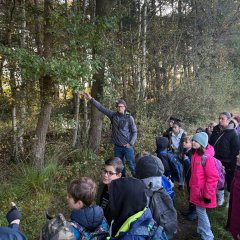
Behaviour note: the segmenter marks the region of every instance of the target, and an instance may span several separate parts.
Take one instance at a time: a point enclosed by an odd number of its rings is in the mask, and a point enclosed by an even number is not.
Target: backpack
[[[110,237],[105,239],[116,240],[114,239],[123,240],[168,240],[168,238],[162,226],[158,226],[158,224],[152,219],[148,224],[148,226],[146,227],[142,227],[136,229],[132,229],[130,233],[128,232],[124,233],[120,233],[118,237]],[[148,233],[146,235],[146,228]],[[131,225],[134,226],[134,224]]]
[[[84,227],[74,222],[72,223],[75,228],[79,231],[80,235],[80,236],[79,240],[104,240],[109,236],[108,225],[108,224],[105,218],[104,219],[99,227],[93,232],[91,232]]]
[[[44,225],[41,235],[42,236],[41,240],[76,240],[76,237],[73,230],[78,231],[78,232],[80,236],[79,240],[101,240],[105,239],[108,235],[108,225],[105,219],[103,221],[101,225],[93,232],[91,232],[77,223],[76,222],[72,222],[66,221],[65,216],[64,218],[63,214],[59,213],[57,217],[52,219]]]
[[[170,181],[167,177],[163,175],[162,178],[162,185],[163,187],[171,198],[173,201],[175,197],[175,192],[173,190],[172,185]]]
[[[150,187],[147,192],[147,195],[149,199],[149,201],[148,205],[151,211],[153,218],[156,222],[158,225],[162,226],[168,238],[171,239],[173,236],[177,231],[177,213],[172,200],[164,188],[160,188],[160,189],[156,191],[152,191]]]
[[[167,152],[167,155],[169,163],[170,169],[170,173],[171,177],[170,177],[172,181],[176,181],[179,182],[182,178],[182,169],[181,171],[182,166],[180,162],[178,161],[176,156],[172,153],[171,152]]]
[[[217,159],[213,157],[214,161],[215,161],[215,165],[217,169],[219,177],[218,183],[217,184],[217,188],[218,190],[224,188],[225,180],[225,169],[220,160]],[[202,157],[202,165],[204,168],[206,164],[206,160],[208,155],[205,155],[205,153]]]
[[[49,221],[43,226],[41,234],[42,238],[40,239],[45,240],[76,240],[73,227],[71,223],[67,221],[63,215],[64,214],[59,213],[57,217],[54,218]]]

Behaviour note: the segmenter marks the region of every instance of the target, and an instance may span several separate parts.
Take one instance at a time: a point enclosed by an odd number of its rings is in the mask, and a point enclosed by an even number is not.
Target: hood
[[[216,130],[222,132],[220,131],[225,131],[234,130],[235,128],[235,124],[232,122],[230,122],[228,126],[224,129],[223,130],[219,124],[216,126],[215,126],[213,130]]]
[[[156,137],[156,143],[157,151],[159,151],[164,150],[168,148],[168,144],[169,144],[168,138],[164,137]]]
[[[152,191],[156,191],[160,189],[161,187],[162,189],[162,177],[151,177],[143,179],[142,180],[146,186],[147,188],[151,188]]]
[[[112,225],[112,233],[114,237],[124,222],[131,216],[142,210],[146,207],[147,203],[146,190],[145,184],[140,180],[135,178],[129,177],[125,177],[127,178],[122,178],[112,181],[110,185],[109,192],[110,209],[114,221]]]
[[[82,226],[92,231],[93,230],[95,229],[102,223],[104,215],[103,212],[102,208],[96,205],[85,208],[83,208],[79,210],[73,210],[70,217],[72,221],[74,221],[78,223]]]
[[[209,144],[208,144],[205,150],[205,154],[212,156],[216,155],[215,154],[215,151],[213,146]]]

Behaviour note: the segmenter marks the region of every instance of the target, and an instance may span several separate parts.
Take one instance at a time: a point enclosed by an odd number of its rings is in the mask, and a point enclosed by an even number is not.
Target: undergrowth
[[[18,164],[5,165],[1,170],[4,176],[1,180],[0,191],[1,196],[0,199],[0,226],[8,225],[4,216],[9,209],[10,202],[14,201],[23,213],[23,218],[21,222],[22,231],[32,240],[37,238],[43,225],[46,221],[45,213],[47,212],[53,216],[61,212],[68,218],[69,212],[66,201],[66,192],[67,186],[71,180],[83,176],[89,176],[99,183],[100,171],[101,167],[105,160],[113,154],[112,145],[106,144],[102,146],[98,155],[88,149],[80,150],[72,149],[69,144],[62,142],[55,142],[47,145],[45,161],[45,166],[41,171],[37,171],[27,162],[22,162]],[[167,124],[162,124],[153,118],[142,118],[138,123],[138,137],[135,146],[135,153],[145,150],[153,153],[155,150],[155,137],[161,135],[163,130],[167,128]],[[224,229],[227,218],[227,210],[224,208],[218,208],[213,210],[209,211],[209,215],[213,231],[216,239],[221,240],[230,240],[231,238],[228,232]],[[187,201],[187,196],[186,192],[177,192],[178,202],[178,214],[180,214],[180,209],[185,208]],[[197,127],[206,127],[200,124],[198,126],[189,124],[188,128],[184,128],[188,134],[192,135]],[[196,229],[195,225],[190,229]]]

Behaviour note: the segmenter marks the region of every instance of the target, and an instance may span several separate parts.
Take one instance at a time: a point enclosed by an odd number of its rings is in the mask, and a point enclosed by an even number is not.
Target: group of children
[[[71,209],[70,220],[74,233],[76,239],[158,239],[172,239],[177,232],[177,215],[174,204],[174,198],[168,191],[164,182],[166,179],[170,182],[178,182],[179,189],[182,190],[185,182],[186,184],[189,196],[189,208],[186,215],[189,220],[198,219],[196,237],[199,239],[209,240],[214,239],[206,209],[217,207],[217,185],[219,180],[219,176],[214,157],[214,149],[209,143],[209,134],[204,131],[199,131],[191,138],[185,135],[180,126],[180,122],[175,119],[172,123],[165,136],[156,138],[156,156],[145,152],[137,155],[136,162],[135,177],[122,177],[122,173],[124,168],[122,160],[117,157],[113,157],[107,160],[101,170],[101,182],[97,189],[95,181],[88,177],[82,177],[71,182],[68,187],[67,192],[67,200],[70,211]],[[240,154],[238,154],[237,159],[235,175],[232,186],[228,219],[227,224],[227,228],[232,234],[235,239],[240,239],[240,219],[237,213],[240,213]],[[15,205],[10,211],[7,216],[11,228],[0,227],[0,239],[10,239],[25,240],[26,238],[18,229],[19,222],[21,218],[21,215]],[[88,235],[81,236],[81,231],[80,233],[73,223],[80,225]],[[100,234],[104,233],[108,233],[106,237]],[[18,220],[17,224],[14,220]]]

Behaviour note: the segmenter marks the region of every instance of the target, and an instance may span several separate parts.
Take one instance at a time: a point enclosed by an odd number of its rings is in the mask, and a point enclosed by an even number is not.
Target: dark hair
[[[196,133],[205,132],[205,129],[204,129],[200,127],[196,129]]]
[[[114,167],[117,174],[121,173],[122,172],[124,167],[123,163],[121,159],[117,157],[113,157],[105,161],[105,165],[112,166]]]
[[[193,155],[195,152],[201,156],[203,156],[205,152],[205,150],[200,144],[200,148],[196,149],[192,149],[191,151]]]
[[[179,121],[175,121],[174,120],[173,125],[177,125],[177,126],[181,127],[181,123]]]
[[[90,206],[93,202],[95,198],[96,194],[96,184],[91,178],[87,177],[81,177],[81,178],[73,180],[70,183],[67,190],[68,194],[73,198],[75,202],[79,201],[79,200],[83,202],[86,206]]]

